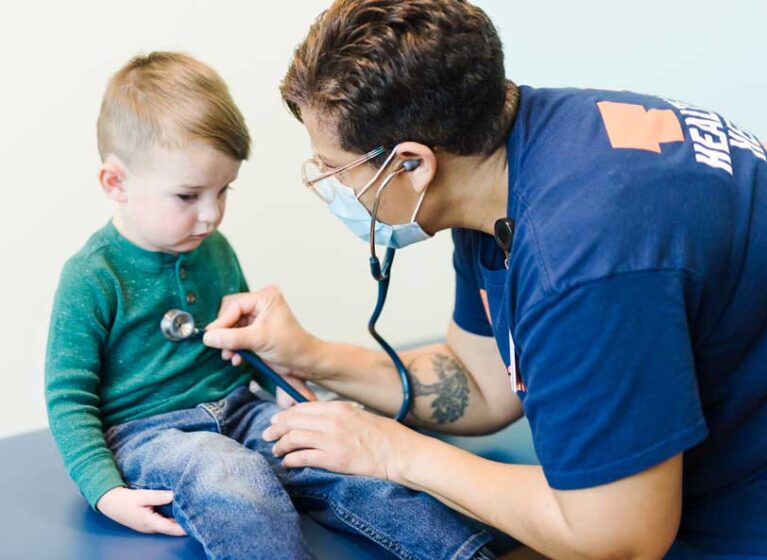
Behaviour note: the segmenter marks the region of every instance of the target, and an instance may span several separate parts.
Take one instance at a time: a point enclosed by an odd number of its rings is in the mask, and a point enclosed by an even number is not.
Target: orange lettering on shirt
[[[489,303],[486,289],[480,289],[480,295],[484,308],[488,321],[492,326],[492,320],[489,307]]]
[[[661,154],[660,144],[664,143],[685,141],[682,129],[676,114],[671,109],[645,109],[642,105],[603,101],[597,104],[604,122],[608,137],[612,147],[616,149],[639,149]]]

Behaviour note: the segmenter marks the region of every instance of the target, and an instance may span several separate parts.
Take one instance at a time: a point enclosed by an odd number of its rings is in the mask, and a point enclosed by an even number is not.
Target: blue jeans
[[[274,403],[260,399],[242,385],[220,401],[131,421],[108,429],[106,438],[127,484],[132,488],[173,490],[175,500],[163,512],[173,516],[186,532],[202,544],[208,557],[220,559],[259,558],[299,559],[314,558],[301,534],[297,509],[304,511],[325,527],[366,537],[399,559],[420,560],[472,558],[491,539],[487,533],[468,524],[465,519],[428,495],[376,478],[342,475],[315,468],[285,469],[271,451],[272,444],[264,441],[260,436],[274,414],[280,410]]]

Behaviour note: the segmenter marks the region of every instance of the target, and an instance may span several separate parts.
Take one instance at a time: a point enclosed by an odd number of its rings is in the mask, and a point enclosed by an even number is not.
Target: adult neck
[[[508,185],[508,166],[506,145],[504,143],[490,155],[479,155],[463,156],[443,153],[437,154],[437,170],[424,200],[423,206],[419,214],[419,221],[425,230],[434,233],[441,230],[458,227],[480,231],[493,235],[494,231],[494,224],[497,219],[507,215]]]

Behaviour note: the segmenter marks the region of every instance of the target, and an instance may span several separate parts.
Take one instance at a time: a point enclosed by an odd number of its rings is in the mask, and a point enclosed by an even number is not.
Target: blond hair
[[[250,137],[242,115],[232,98],[225,82],[211,67],[187,55],[173,52],[153,52],[145,56],[136,56],[112,76],[105,91],[97,123],[98,149],[103,162],[111,153],[129,164],[144,150],[156,147],[181,148],[191,141],[198,140],[238,161],[247,160],[250,150]]]

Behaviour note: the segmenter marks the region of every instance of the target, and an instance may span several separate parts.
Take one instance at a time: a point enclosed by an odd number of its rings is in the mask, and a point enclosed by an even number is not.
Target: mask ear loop
[[[370,231],[369,235],[371,256],[370,260],[371,268],[371,272],[376,280],[379,281],[388,275],[388,270],[390,267],[390,260],[387,255],[384,260],[383,271],[378,260],[375,247],[375,225],[377,221],[377,214],[383,190],[387,187],[396,176],[407,169],[402,166],[387,176],[377,191],[371,215]]]
[[[379,282],[383,277],[388,276],[388,271],[391,265],[391,261],[388,251],[384,261],[383,267],[381,267],[376,253],[375,244],[375,225],[377,221],[377,213],[383,191],[391,182],[396,176],[403,172],[408,172],[417,168],[420,164],[420,160],[414,159],[404,160],[397,169],[387,176],[376,192],[373,208],[371,214],[371,222],[369,235],[371,272],[374,278]],[[377,179],[383,169],[387,166],[395,152],[392,153],[379,171],[360,193],[359,197]],[[415,217],[420,209],[425,196],[426,190],[424,190],[419,198],[418,202],[411,218],[411,222],[415,220]]]
[[[425,197],[426,191],[426,187],[422,192],[420,196],[417,204],[411,217],[411,223],[415,221],[418,213]]]

